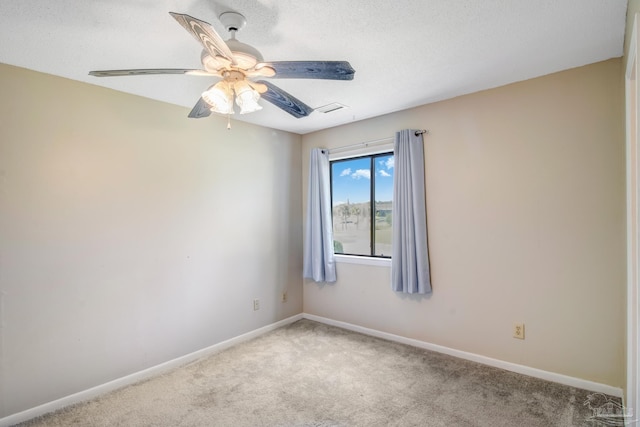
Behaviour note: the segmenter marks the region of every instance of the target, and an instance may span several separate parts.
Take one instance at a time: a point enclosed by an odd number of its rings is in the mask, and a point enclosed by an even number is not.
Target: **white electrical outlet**
[[[254,311],[256,311],[260,309],[260,303],[259,299],[254,299],[253,302],[253,307]]]
[[[281,300],[283,303],[287,302],[287,291],[283,291],[282,293]]]
[[[524,340],[525,336],[525,334],[524,323],[515,323],[514,326],[513,333],[513,337],[515,338]]]

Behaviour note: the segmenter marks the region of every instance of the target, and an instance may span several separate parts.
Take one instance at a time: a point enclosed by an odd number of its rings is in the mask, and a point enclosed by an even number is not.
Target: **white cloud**
[[[370,179],[370,170],[368,169],[357,169],[353,174],[352,172],[351,177],[355,179],[359,179],[363,178]]]
[[[348,169],[344,169],[341,173],[340,176],[344,176],[349,175],[353,172],[352,171],[350,168],[346,168]]]
[[[384,170],[380,170],[379,173],[380,176],[385,177],[390,177],[391,175],[385,171]]]
[[[385,165],[387,169],[391,169],[394,168],[394,157],[389,157],[385,163]]]

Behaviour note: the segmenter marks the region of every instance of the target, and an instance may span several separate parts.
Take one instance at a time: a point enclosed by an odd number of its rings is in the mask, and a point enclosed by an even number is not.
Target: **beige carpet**
[[[302,320],[252,340],[160,376],[108,394],[96,399],[26,422],[24,426],[371,426],[504,426],[513,427],[536,426],[596,426],[588,419],[593,413],[585,402],[592,393],[477,364],[445,355],[394,343],[306,320]]]

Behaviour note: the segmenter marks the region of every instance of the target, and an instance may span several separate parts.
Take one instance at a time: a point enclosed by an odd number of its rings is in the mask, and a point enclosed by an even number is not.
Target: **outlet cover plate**
[[[524,323],[515,323],[514,326],[513,333],[513,337],[515,338],[524,340],[525,336],[525,332]]]

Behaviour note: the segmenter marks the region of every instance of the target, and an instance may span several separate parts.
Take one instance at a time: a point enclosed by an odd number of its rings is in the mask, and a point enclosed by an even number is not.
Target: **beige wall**
[[[303,189],[305,193],[309,150],[313,147],[336,147],[393,135],[396,130],[407,128],[429,128],[425,144],[427,208],[433,294],[425,299],[391,292],[388,268],[338,263],[338,283],[322,286],[307,282],[304,288],[304,312],[519,364],[619,387],[624,385],[625,197],[625,159],[623,97],[621,59],[612,60],[404,111],[303,136]],[[526,323],[526,341],[512,339],[513,323]]]
[[[187,120],[187,109],[0,64],[0,346],[0,418],[153,366],[302,312],[301,258],[302,238],[300,136],[236,122],[229,132],[224,119]],[[261,298],[261,311],[253,312],[252,299]],[[288,303],[280,303],[280,292],[288,288]]]

